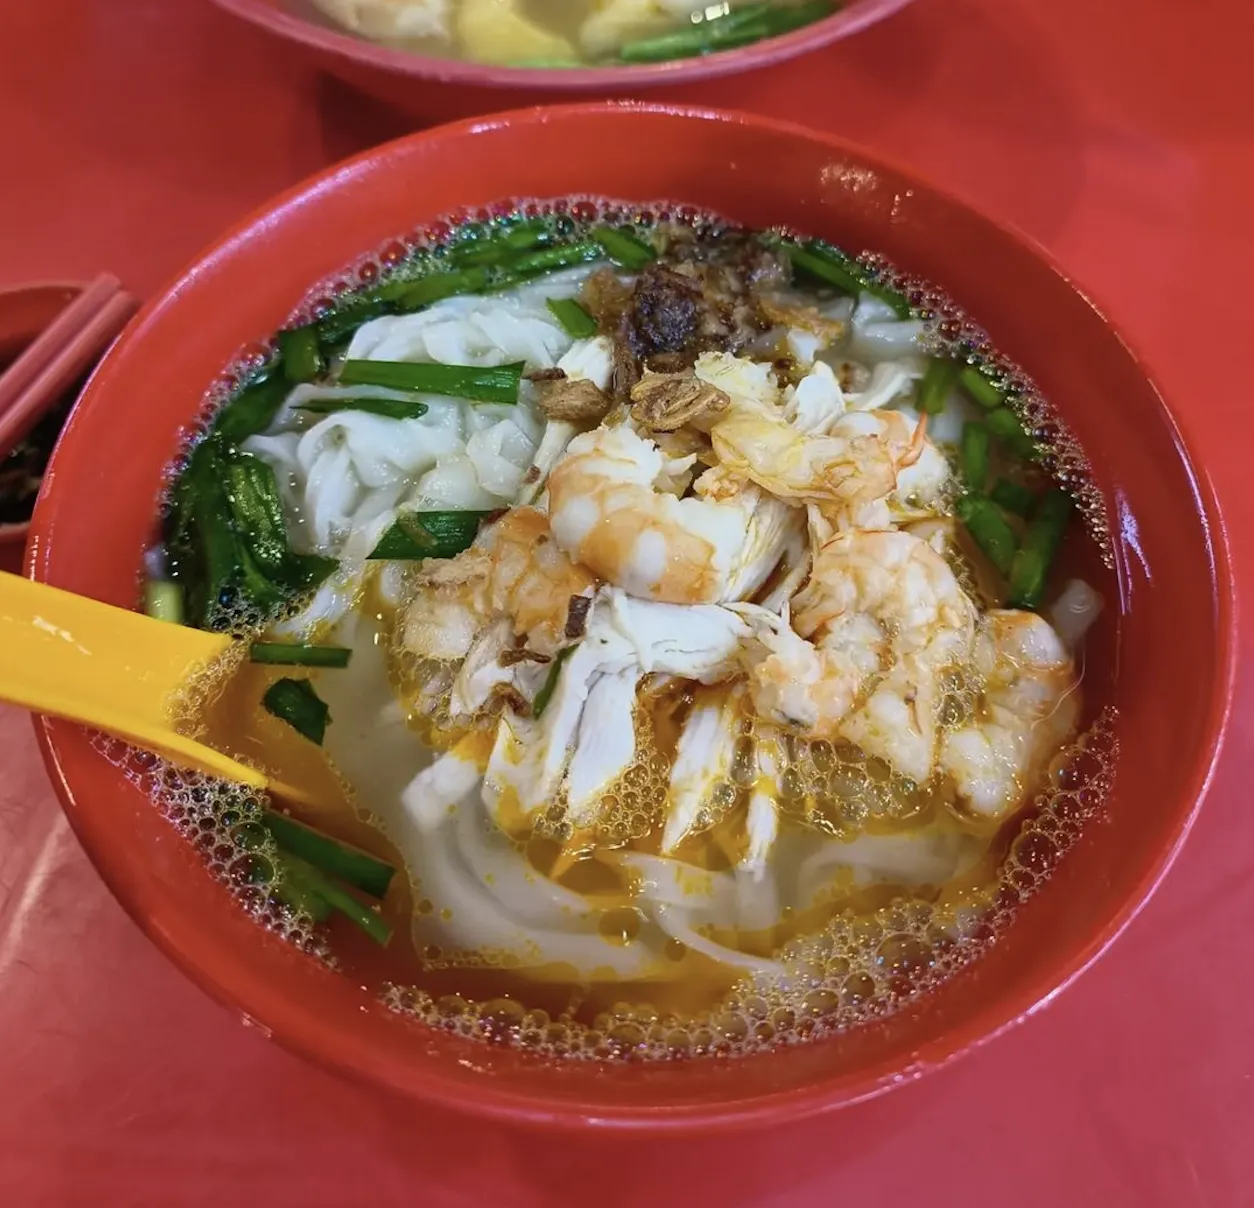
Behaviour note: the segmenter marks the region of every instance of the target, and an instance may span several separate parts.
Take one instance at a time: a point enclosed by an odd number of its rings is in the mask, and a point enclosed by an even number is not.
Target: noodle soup
[[[839,6],[829,0],[724,0],[714,3],[691,0],[303,0],[302,9],[368,39],[425,55],[505,66],[554,68],[665,61],[727,51],[801,28],[836,12]]]
[[[149,595],[167,617],[245,635],[251,661],[208,670],[177,705],[185,725],[231,753],[278,767],[316,804],[294,810],[163,767],[141,771],[146,787],[257,917],[429,1024],[562,1057],[607,1060],[737,1054],[858,1026],[924,994],[993,944],[1018,903],[1037,888],[1107,796],[1115,742],[1108,692],[1116,635],[1101,603],[1112,591],[1105,519],[1081,450],[1032,386],[938,290],[789,231],[748,232],[691,209],[572,199],[453,219],[356,265],[351,290],[318,290],[264,354],[243,363],[212,393],[204,432],[175,471]]]

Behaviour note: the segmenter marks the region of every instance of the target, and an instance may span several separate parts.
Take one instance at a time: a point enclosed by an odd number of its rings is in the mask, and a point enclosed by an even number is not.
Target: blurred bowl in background
[[[835,13],[789,33],[716,54],[649,64],[605,65],[576,68],[519,68],[434,57],[385,46],[344,30],[319,15],[310,0],[215,0],[219,7],[292,44],[324,70],[373,97],[423,120],[441,120],[528,104],[552,103],[594,97],[630,97],[648,89],[693,83],[772,66],[850,36],[905,7],[911,0],[849,0]]]

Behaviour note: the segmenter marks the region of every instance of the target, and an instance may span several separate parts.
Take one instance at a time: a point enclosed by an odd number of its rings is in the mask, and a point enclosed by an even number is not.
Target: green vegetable
[[[320,349],[318,330],[313,324],[279,333],[278,340],[284,374],[288,382],[292,385],[313,381],[324,371],[325,366]]]
[[[549,244],[553,238],[552,226],[543,220],[538,219],[520,222],[491,233],[485,237],[467,241],[450,249],[450,260],[459,267],[468,267],[497,264],[515,257],[518,252],[531,250]]]
[[[273,896],[290,909],[309,918],[316,923],[325,922],[333,912],[331,905],[326,899],[316,892],[295,868],[291,858],[280,853],[273,860],[273,865],[280,878],[272,887]]]
[[[328,706],[318,696],[311,683],[306,679],[298,680],[283,678],[272,684],[263,697],[262,703],[268,712],[286,723],[316,745],[321,745],[330,719]]]
[[[291,386],[283,375],[271,369],[261,374],[220,409],[213,422],[212,434],[229,443],[240,443],[249,437],[261,433],[270,425],[287,395]]]
[[[297,409],[319,415],[325,415],[347,410],[352,410],[398,420],[418,419],[429,410],[428,405],[420,401],[364,397],[341,397],[337,398],[313,399],[298,405]]]
[[[319,585],[337,566],[333,560],[293,552],[288,545],[285,522],[273,471],[263,462],[223,439],[214,431],[194,449],[173,490],[165,522],[172,577],[183,586],[188,623],[210,628],[220,620],[220,610],[243,604],[267,619],[284,607],[294,593]]]
[[[373,385],[387,388],[471,399],[475,401],[497,403],[516,403],[524,364],[519,363],[492,368],[421,363],[350,360],[342,368],[339,381],[345,385]]]
[[[306,666],[332,668],[343,668],[348,666],[351,656],[351,650],[343,647],[308,645],[284,643],[253,642],[250,647],[250,661],[258,664]]]
[[[524,254],[502,265],[505,274],[491,283],[494,289],[506,288],[531,277],[543,275],[602,258],[606,253],[599,242],[583,241]]]
[[[381,945],[386,945],[391,937],[391,928],[376,911],[364,905],[339,885],[306,861],[292,854],[283,853],[276,863],[282,873],[283,879],[280,889],[287,889],[305,898],[311,895],[322,900],[335,911],[343,915]]]
[[[909,319],[911,311],[907,299],[898,292],[878,283],[863,265],[837,248],[818,240],[811,240],[803,246],[775,237],[767,241],[784,252],[789,258],[793,268],[855,297],[861,293],[868,293],[889,305],[900,319]]]
[[[199,557],[199,564],[190,577],[188,602],[192,607],[192,616],[201,624],[208,625],[214,618],[215,610],[227,601],[241,573],[237,539],[232,526],[230,508],[222,484],[215,479],[202,483],[192,502],[187,561],[193,563]],[[257,605],[265,614],[277,604],[270,595],[264,592]],[[177,546],[172,550],[176,568],[182,566],[184,560]]]
[[[259,458],[235,450],[228,454],[224,467],[227,495],[235,529],[242,547],[241,562],[246,566],[250,559],[273,583],[292,590],[304,590],[320,584],[337,566],[333,560],[293,552],[288,545],[284,515],[273,470]]]
[[[1050,570],[1063,539],[1074,508],[1072,498],[1060,488],[1051,488],[1041,499],[1009,573],[1009,602],[1012,607],[1033,609],[1038,606],[1044,594]]]
[[[1008,407],[1002,406],[994,409],[986,416],[985,423],[990,432],[1014,454],[1022,459],[1033,459],[1037,454],[1037,446],[1035,441],[1024,429],[1018,417]]]
[[[960,459],[962,478],[971,492],[978,493],[982,492],[986,484],[989,471],[989,456],[991,439],[988,431],[983,424],[976,422],[968,422],[963,425],[961,436]]]
[[[672,33],[628,43],[619,50],[621,61],[629,63],[650,63],[709,54],[745,45],[784,33],[821,19],[837,10],[838,5],[828,0],[810,0],[809,3],[785,7],[762,3],[750,5],[692,25]]]
[[[916,387],[916,399],[919,410],[925,414],[936,415],[943,411],[948,397],[957,380],[959,366],[948,358],[932,357],[929,362],[926,372]]]
[[[1008,512],[1025,518],[1032,509],[1036,496],[1029,488],[1004,478],[999,478],[989,493],[990,499]]]
[[[183,619],[183,593],[179,584],[170,581],[156,580],[146,580],[144,587],[144,606],[146,614],[152,618],[181,625]]]
[[[533,717],[539,719],[547,707],[556,689],[562,668],[566,661],[577,647],[573,645],[563,648],[554,658],[545,682],[536,696],[533,703]]]
[[[332,838],[277,811],[266,810],[263,815],[263,821],[280,851],[299,858],[318,869],[376,898],[383,899],[395,872],[394,868],[362,850]]]
[[[1005,393],[976,367],[968,366],[961,369],[959,376],[960,384],[977,404],[990,410],[1001,406],[1005,400]]]
[[[380,296],[365,295],[353,299],[340,308],[325,316],[315,324],[319,343],[324,348],[334,347],[352,335],[363,324],[386,313],[388,308],[386,301]]]
[[[965,496],[959,500],[956,508],[958,516],[966,526],[976,543],[996,569],[1004,576],[1008,575],[1016,555],[1017,541],[1013,530],[997,506],[987,499],[977,496]]]
[[[586,309],[573,299],[548,299],[546,303],[549,309],[561,325],[565,332],[574,339],[584,339],[596,336],[598,329],[596,321]]]
[[[255,561],[264,570],[280,576],[290,552],[287,541],[285,522],[272,470],[268,465],[251,454],[234,453],[225,458],[222,468],[229,504],[239,532],[246,535]]]
[[[482,255],[485,262],[445,272],[437,272],[421,278],[388,283],[375,291],[376,296],[396,303],[397,309],[406,312],[416,311],[448,297],[505,289],[530,279],[601,258],[606,254],[596,241],[585,241],[550,247],[538,246],[538,251],[504,247]]]
[[[592,236],[610,259],[617,265],[632,271],[638,271],[654,261],[658,255],[654,249],[629,230],[600,226],[592,230]]]
[[[212,436],[196,447],[174,490],[166,523],[172,576],[184,586],[189,623],[207,626],[216,621],[219,608],[229,607],[236,595],[244,592],[257,609],[267,615],[283,604],[283,591],[266,579],[244,547],[236,531],[233,509],[226,482],[226,464],[233,450]]]
[[[397,301],[398,309],[407,312],[417,311],[448,297],[482,292],[488,285],[491,279],[490,269],[485,265],[460,271],[436,273],[431,274],[412,282],[397,282],[394,287],[398,293]]]
[[[402,513],[380,539],[368,560],[414,560],[432,557],[441,558],[453,557],[473,544],[482,523],[492,513],[484,511],[431,511]]]

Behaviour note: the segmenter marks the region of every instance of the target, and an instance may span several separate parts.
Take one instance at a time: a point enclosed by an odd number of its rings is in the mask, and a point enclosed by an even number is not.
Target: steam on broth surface
[[[158,562],[186,623],[231,628],[254,639],[250,665],[209,669],[178,705],[187,725],[233,753],[281,767],[322,803],[302,828],[247,792],[160,767],[134,770],[259,918],[376,986],[390,1005],[445,1028],[569,1057],[612,1059],[741,1052],[829,1033],[890,1012],[938,984],[992,943],[1016,904],[1042,881],[1108,792],[1115,734],[1101,699],[1115,636],[1101,614],[1106,542],[1100,500],[1062,423],[941,294],[816,240],[738,230],[707,214],[575,199],[433,226],[415,248],[396,243],[311,303],[263,361],[246,363],[215,395],[213,416],[174,480]]]
[[[785,33],[830,15],[839,7],[833,0],[300,0],[302,7],[370,40],[428,55],[502,65],[558,68],[600,63],[661,61],[719,52]]]

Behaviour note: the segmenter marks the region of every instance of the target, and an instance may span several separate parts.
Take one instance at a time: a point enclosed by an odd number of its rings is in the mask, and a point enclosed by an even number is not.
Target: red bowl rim
[[[211,244],[186,270],[148,301],[107,355],[143,337],[145,326],[196,276],[200,263],[242,241],[256,225],[272,222],[289,204],[326,187],[337,177],[403,143],[469,135],[490,127],[543,123],[554,118],[627,110],[754,127],[763,132],[807,139],[910,179],[939,197],[974,214],[1031,252],[1094,311],[1158,396],[1164,422],[1180,454],[1207,541],[1216,619],[1216,680],[1207,715],[1208,744],[1195,754],[1188,793],[1190,807],[1166,845],[1118,910],[1089,943],[1037,983],[978,1015],[962,1030],[942,1033],[911,1053],[899,1068],[869,1070],[862,1079],[850,1074],[847,1089],[833,1090],[831,1080],[718,1105],[659,1107],[546,1102],[537,1097],[498,1089],[489,1080],[471,1084],[424,1071],[420,1078],[391,1079],[386,1071],[326,1048],[319,1029],[297,1014],[272,1028],[252,1015],[234,991],[180,949],[172,937],[145,916],[129,889],[92,847],[84,846],[90,860],[132,919],[169,959],[216,1001],[240,1011],[247,1022],[258,1024],[289,1050],[349,1078],[468,1115],[534,1128],[683,1133],[767,1126],[800,1120],[863,1103],[942,1068],[979,1049],[1049,1005],[1092,966],[1146,906],[1182,849],[1213,780],[1230,720],[1237,665],[1237,603],[1226,526],[1209,476],[1200,466],[1178,417],[1167,405],[1142,357],[1044,247],[1012,224],[993,217],[915,170],[855,142],[789,122],[740,111],[636,101],[599,101],[518,109],[438,126],[379,145],[313,175],[252,212]],[[35,732],[52,784],[72,826],[78,832],[74,793],[68,784],[49,717],[33,716]],[[54,490],[37,504],[25,568],[31,579],[46,580]]]
[[[573,92],[655,85],[710,79],[777,63],[851,35],[905,7],[912,0],[855,0],[830,16],[786,34],[708,56],[648,64],[562,69],[504,67],[437,58],[384,46],[332,27],[325,27],[257,0],[214,0],[219,7],[274,34],[299,42],[314,50],[388,72],[441,83],[486,87]]]

